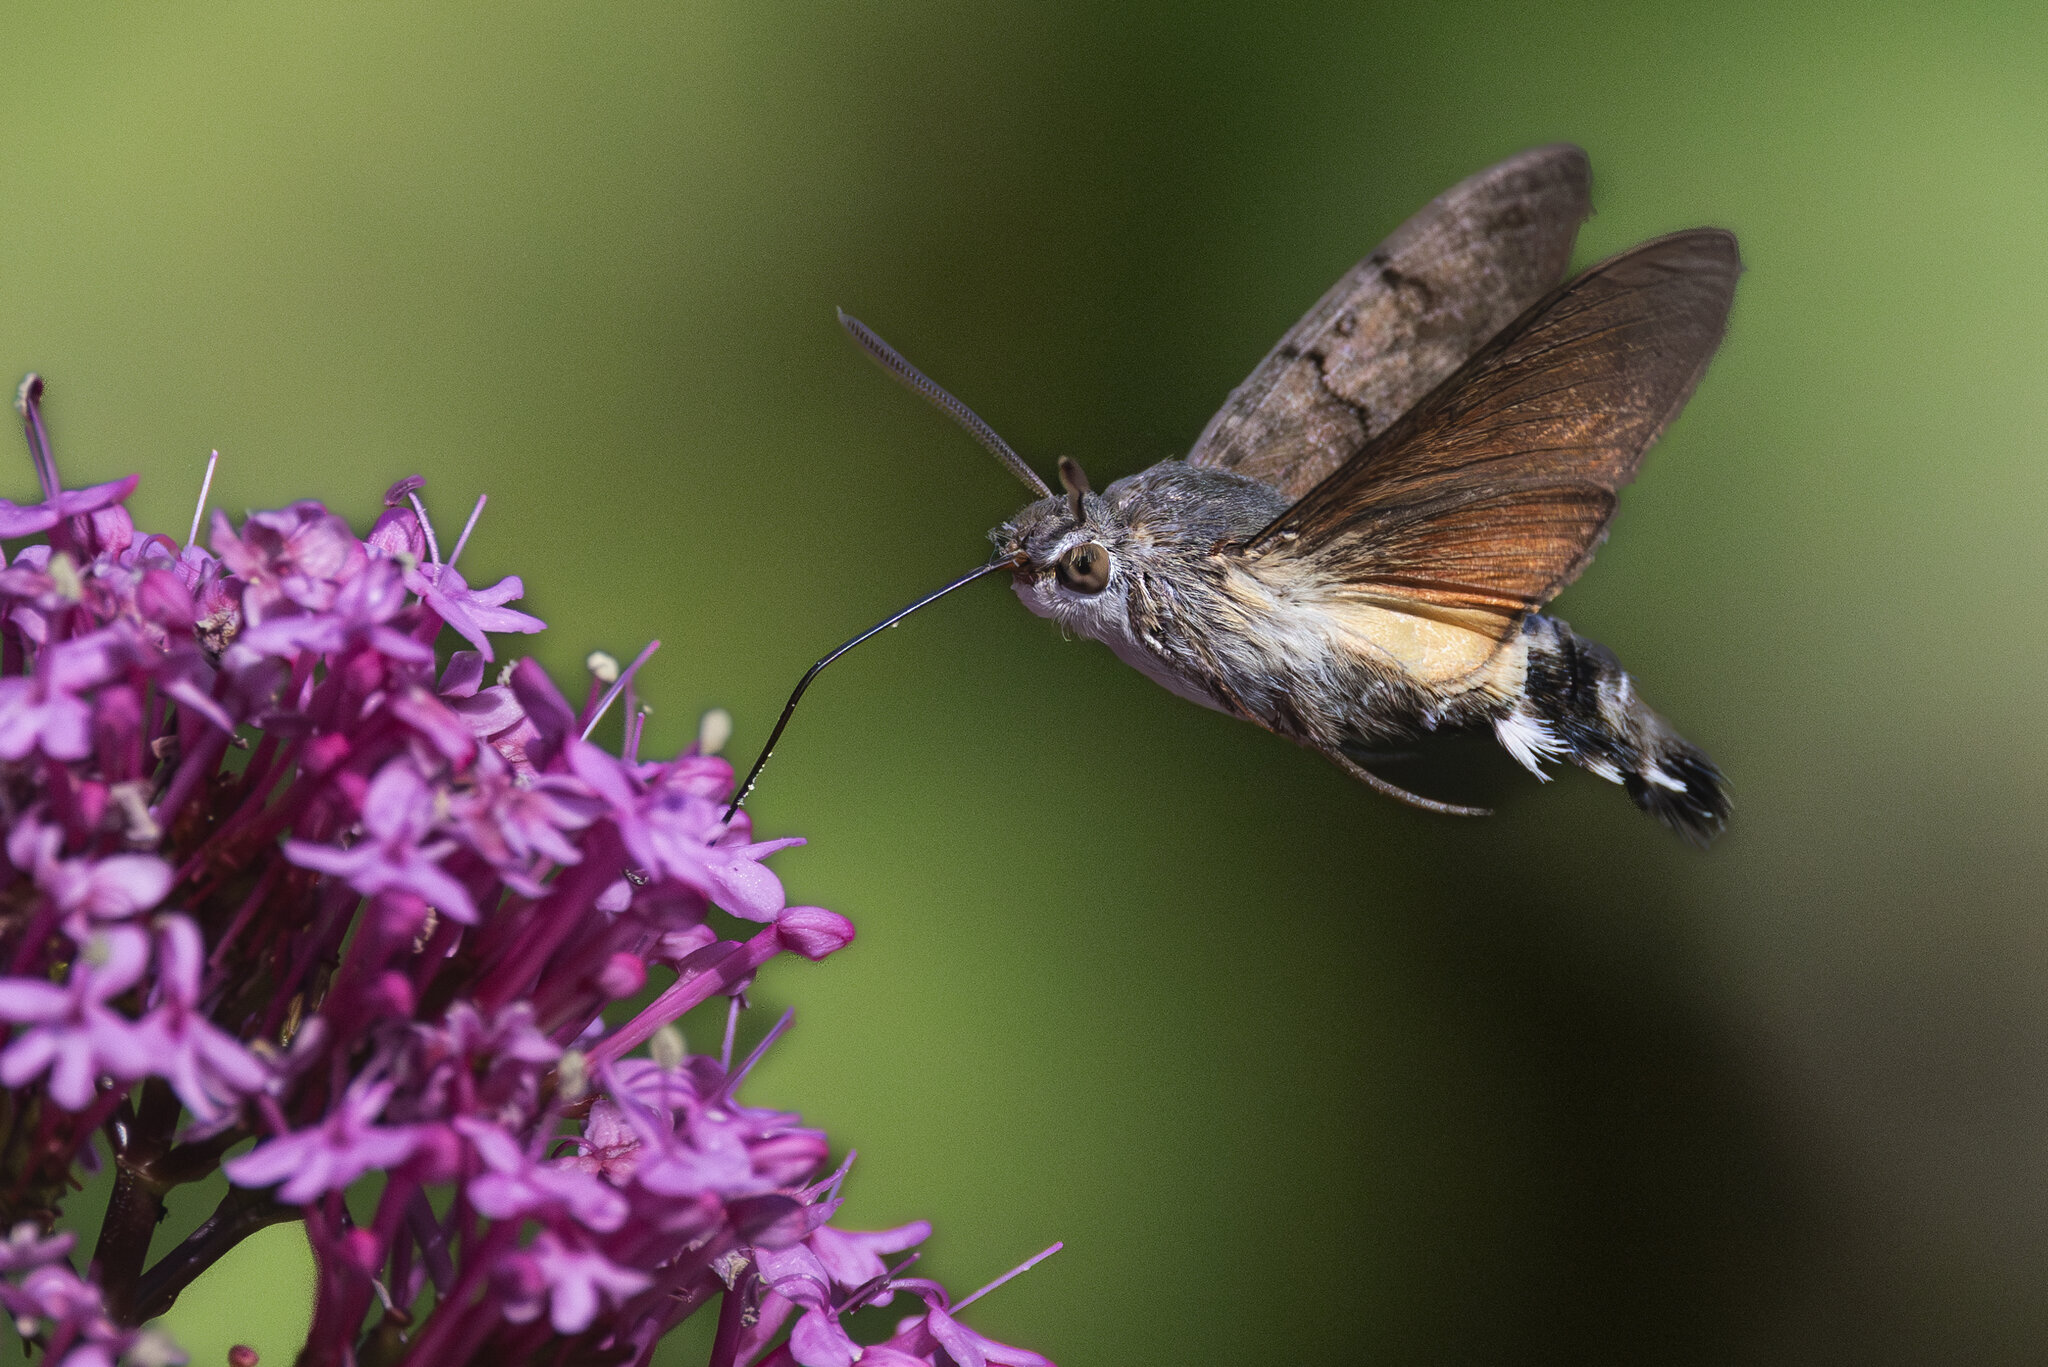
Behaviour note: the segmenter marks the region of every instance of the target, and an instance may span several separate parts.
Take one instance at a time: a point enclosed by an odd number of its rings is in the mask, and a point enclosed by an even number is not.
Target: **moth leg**
[[[1462,816],[1491,816],[1491,809],[1453,804],[1427,798],[1402,788],[1365,769],[1334,746],[1325,747],[1291,732],[1280,732],[1246,704],[1223,681],[1223,672],[1212,667],[1209,683],[1232,708],[1235,714],[1277,734],[1284,734],[1324,754],[1347,772],[1380,793],[1411,806],[1439,814]]]
[[[1347,749],[1346,753],[1357,763],[1401,762],[1417,760],[1423,757],[1423,752],[1419,749],[1389,750],[1365,750],[1354,747]]]
[[[1400,787],[1380,777],[1355,762],[1339,750],[1332,748],[1321,752],[1352,776],[1382,794],[1414,807],[1439,814],[1474,817],[1491,816],[1491,809],[1449,803],[1421,796]]]

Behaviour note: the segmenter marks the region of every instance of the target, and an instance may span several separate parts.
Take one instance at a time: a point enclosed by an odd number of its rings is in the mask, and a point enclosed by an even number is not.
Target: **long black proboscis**
[[[748,798],[799,702],[814,679],[822,670],[858,645],[957,589],[995,571],[1013,568],[1013,560],[997,560],[979,567],[915,602],[844,643],[816,662],[799,680],[762,750],[736,794],[722,820],[728,823]]]
[[[844,328],[869,355],[897,380],[944,412],[993,454],[1040,498],[1049,497],[1051,492],[1046,483],[998,433],[969,407],[923,373],[862,322],[839,309],[838,318]]]

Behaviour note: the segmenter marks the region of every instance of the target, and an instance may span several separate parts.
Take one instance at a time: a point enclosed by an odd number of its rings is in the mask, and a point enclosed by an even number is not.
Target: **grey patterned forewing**
[[[1590,214],[1588,161],[1577,146],[1561,144],[1530,150],[1466,179],[1428,204],[1346,275],[1296,324],[1211,420],[1186,459],[1193,464],[1229,469],[1273,485],[1294,499],[1335,470],[1565,276],[1578,225]]]

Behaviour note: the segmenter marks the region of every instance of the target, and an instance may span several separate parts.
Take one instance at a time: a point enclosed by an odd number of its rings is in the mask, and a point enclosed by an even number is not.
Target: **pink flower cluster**
[[[0,504],[0,539],[40,535],[0,571],[0,1103],[0,1303],[51,1362],[176,1361],[167,1344],[135,1330],[240,1239],[272,1222],[303,1219],[319,1272],[305,1364],[645,1363],[669,1328],[718,1301],[713,1366],[1034,1367],[1047,1359],[975,1335],[938,1283],[904,1274],[927,1225],[863,1234],[832,1227],[847,1166],[827,1174],[828,1140],[794,1115],[745,1106],[735,1094],[759,1052],[734,1066],[731,1043],[747,986],[778,956],[821,960],[853,940],[853,925],[826,909],[792,905],[763,859],[797,840],[753,840],[746,814],[724,815],[734,774],[715,754],[642,759],[633,673],[600,666],[580,707],[530,658],[497,669],[493,635],[539,632],[516,577],[473,589],[456,570],[468,528],[445,561],[413,478],[395,485],[364,536],[317,502],[211,522],[211,551],[137,531],[123,504],[135,481],[61,490],[30,378],[19,403],[45,492],[39,505]],[[86,1275],[72,1266],[68,1236],[45,1237],[101,1131],[111,1146],[115,1188]],[[170,1191],[225,1168],[233,1189],[193,1236],[150,1266],[146,1251]],[[687,1056],[671,1023],[713,996],[731,999],[723,1054]],[[856,1345],[845,1317],[903,1292],[923,1305],[884,1344]],[[626,715],[619,755],[589,739],[618,698]],[[366,1220],[343,1197],[370,1174],[383,1180]]]

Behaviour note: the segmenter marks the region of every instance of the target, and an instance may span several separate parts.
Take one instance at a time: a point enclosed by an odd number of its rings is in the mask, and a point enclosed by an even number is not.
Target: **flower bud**
[[[131,516],[123,506],[117,504],[91,513],[89,519],[93,543],[100,552],[117,555],[128,548],[134,538],[135,525]]]
[[[443,1125],[420,1126],[416,1147],[409,1163],[422,1182],[431,1183],[452,1180],[460,1171],[464,1155],[462,1140]]]
[[[749,1146],[748,1153],[755,1172],[765,1180],[779,1186],[795,1185],[816,1170],[827,1159],[829,1148],[827,1140],[822,1131],[798,1129],[776,1135]]]
[[[425,539],[416,515],[410,507],[389,508],[380,515],[364,539],[367,544],[380,550],[395,560],[409,560],[416,563],[425,557]]]
[[[145,619],[169,631],[182,633],[191,631],[198,618],[196,605],[190,592],[174,573],[160,569],[152,569],[144,572],[136,592],[136,608]]]
[[[823,908],[810,906],[787,907],[775,918],[778,937],[785,948],[813,961],[820,960],[851,942],[855,937],[855,928],[849,919]]]
[[[93,724],[96,754],[103,774],[110,782],[135,778],[141,769],[143,709],[136,690],[123,684],[102,689],[93,709]]]
[[[416,995],[411,982],[404,974],[393,971],[381,974],[368,994],[368,1007],[375,1014],[382,1017],[403,1019],[412,1016],[416,1000]]]
[[[388,890],[379,894],[372,902],[373,913],[383,934],[393,940],[417,939],[427,927],[433,910],[418,894],[395,890]]]
[[[356,1227],[343,1232],[336,1245],[336,1254],[342,1262],[368,1276],[374,1276],[382,1259],[382,1250],[377,1237],[368,1228]]]
[[[325,773],[347,758],[351,749],[349,739],[342,733],[326,733],[314,737],[305,744],[302,763],[307,772],[315,776]]]
[[[717,942],[718,936],[710,927],[699,923],[663,933],[649,956],[656,962],[676,966],[706,946]]]
[[[777,1193],[727,1202],[728,1215],[743,1241],[764,1249],[786,1248],[801,1240],[809,1230],[805,1207],[789,1197]]]
[[[99,826],[109,800],[107,785],[96,781],[87,781],[79,784],[73,797],[77,810],[77,824],[84,829],[93,829]]]
[[[377,690],[385,680],[385,662],[382,656],[374,652],[365,651],[352,655],[343,671],[348,688],[357,695],[366,695]]]
[[[637,955],[618,951],[609,957],[597,980],[598,989],[609,999],[615,1000],[629,996],[639,991],[646,981],[646,965]]]
[[[501,1258],[491,1270],[491,1283],[504,1315],[513,1323],[530,1322],[539,1315],[548,1287],[547,1278],[537,1259],[524,1251],[511,1253]]]

